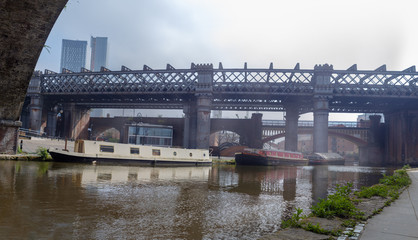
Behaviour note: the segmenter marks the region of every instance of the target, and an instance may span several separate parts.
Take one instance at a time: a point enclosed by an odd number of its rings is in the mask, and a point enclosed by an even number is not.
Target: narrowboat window
[[[160,156],[160,150],[158,149],[153,149],[152,151],[152,155],[155,156]]]
[[[204,152],[203,156],[205,157],[206,155]]]
[[[100,152],[104,152],[113,153],[114,151],[114,146],[112,146],[100,145]]]
[[[133,154],[139,154],[139,148],[130,148],[130,153]]]
[[[173,152],[173,155],[176,156],[178,154],[175,152]]]
[[[192,157],[192,153],[188,154],[191,156],[189,157]]]

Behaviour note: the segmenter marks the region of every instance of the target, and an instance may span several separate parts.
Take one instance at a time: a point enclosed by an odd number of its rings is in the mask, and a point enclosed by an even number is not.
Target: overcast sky
[[[334,69],[346,69],[356,63],[359,69],[372,70],[386,63],[388,70],[402,70],[418,63],[418,15],[416,11],[418,2],[411,0],[388,1],[384,0],[285,0],[146,0],[70,0],[58,19],[46,43],[49,48],[42,51],[36,69],[41,70],[47,69],[59,72],[62,39],[81,40],[88,41],[88,53],[90,49],[90,36],[108,37],[108,69],[119,70],[122,64],[132,69],[142,69],[144,64],[156,69],[164,68],[168,62],[176,68],[190,68],[191,63],[213,63],[216,69],[221,61],[224,68],[240,68],[247,62],[249,68],[267,68],[272,61],[275,68],[293,68],[298,61],[303,69],[311,69],[317,64],[329,63],[334,65]],[[89,57],[86,68],[90,67]]]

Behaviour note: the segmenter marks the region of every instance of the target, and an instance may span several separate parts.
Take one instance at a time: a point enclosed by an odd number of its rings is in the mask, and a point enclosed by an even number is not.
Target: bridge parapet
[[[356,128],[369,128],[371,124],[367,121],[363,122],[349,121],[329,121],[328,123],[328,127],[335,127]],[[262,123],[263,127],[273,126],[279,126],[283,127],[287,124],[285,120],[262,120]],[[313,127],[314,125],[314,121],[304,120],[299,120],[298,123],[298,127]]]

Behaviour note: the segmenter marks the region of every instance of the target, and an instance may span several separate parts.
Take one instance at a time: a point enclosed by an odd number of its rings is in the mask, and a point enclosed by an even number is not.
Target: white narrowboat
[[[212,164],[212,160],[209,155],[209,151],[202,149],[188,149],[164,147],[144,145],[139,145],[107,142],[84,140],[77,140],[74,144],[74,152],[69,152],[68,150],[52,149],[48,150],[54,161],[65,162],[107,163],[120,164],[156,165],[208,165]]]

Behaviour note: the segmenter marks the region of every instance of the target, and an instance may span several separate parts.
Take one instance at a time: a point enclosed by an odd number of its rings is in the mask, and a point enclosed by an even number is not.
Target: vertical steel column
[[[329,106],[329,101],[332,97],[331,77],[331,73],[333,69],[332,65],[325,64],[323,65],[316,65],[314,68],[315,73],[314,74],[312,83],[314,84],[313,108],[314,110],[314,123],[313,146],[313,151],[316,152],[324,153],[328,152],[328,128]]]
[[[286,115],[285,136],[285,150],[290,151],[297,151],[298,143],[298,126],[299,112],[299,108],[298,104],[290,103],[286,105]]]

